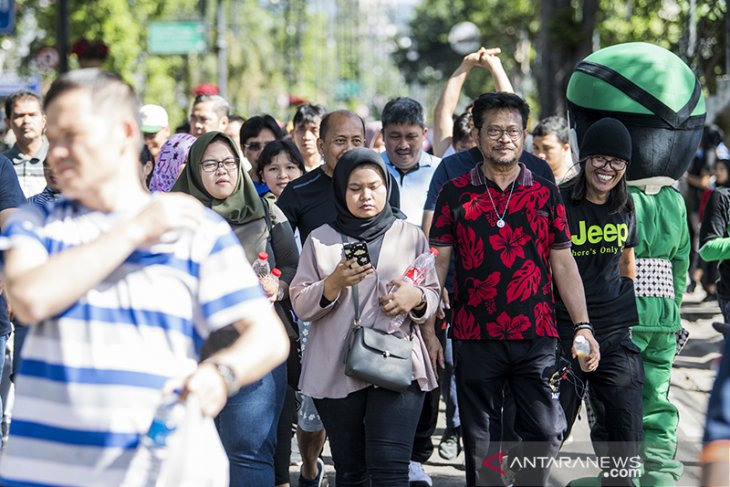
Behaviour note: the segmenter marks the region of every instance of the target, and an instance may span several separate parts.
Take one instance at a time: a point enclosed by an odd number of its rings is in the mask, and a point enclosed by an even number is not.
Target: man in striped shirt
[[[196,394],[204,414],[215,415],[239,387],[257,380],[288,356],[288,340],[282,325],[270,306],[227,223],[192,198],[179,194],[151,195],[143,190],[138,174],[138,156],[143,142],[138,120],[139,104],[131,88],[116,77],[93,69],[66,73],[51,85],[44,104],[48,118],[49,160],[64,198],[51,207],[27,207],[14,214],[3,233],[3,267],[7,292],[18,318],[33,325],[26,342],[17,381],[15,411],[9,441],[0,464],[0,485],[120,485],[141,436],[148,428],[164,387],[170,380],[182,383],[182,395]],[[200,348],[233,328],[241,334],[198,365]]]

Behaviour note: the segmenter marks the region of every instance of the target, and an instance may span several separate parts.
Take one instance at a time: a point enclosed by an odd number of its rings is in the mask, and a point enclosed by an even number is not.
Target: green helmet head
[[[587,128],[602,117],[618,118],[628,129],[632,137],[632,162],[627,171],[627,179],[634,180],[663,176],[678,179],[686,170],[699,145],[706,114],[705,102],[698,79],[687,65],[678,57],[666,49],[647,43],[627,43],[604,48],[590,55],[576,66],[569,82],[567,91],[568,111],[572,141],[578,147]]]

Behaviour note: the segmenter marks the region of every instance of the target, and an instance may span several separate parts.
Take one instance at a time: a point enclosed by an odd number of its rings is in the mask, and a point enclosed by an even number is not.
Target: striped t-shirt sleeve
[[[33,240],[39,243],[45,248],[41,229],[44,223],[45,209],[28,205],[25,205],[20,208],[12,215],[3,229],[2,236],[10,240],[13,244],[18,241],[25,239]]]
[[[205,329],[199,331],[203,337],[213,331],[243,319],[255,316],[259,313],[262,306],[270,306],[252,269],[245,256],[242,246],[226,222],[221,220],[214,228],[214,241],[212,246],[200,262],[198,299]]]
[[[21,245],[34,247],[36,251],[45,255],[49,255],[48,242],[42,236],[43,215],[41,210],[28,206],[24,206],[17,210],[12,216],[4,228],[0,237],[0,249],[4,250]]]

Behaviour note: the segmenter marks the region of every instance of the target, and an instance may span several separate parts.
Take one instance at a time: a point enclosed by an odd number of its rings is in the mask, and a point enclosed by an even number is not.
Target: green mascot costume
[[[609,116],[620,120],[630,130],[633,145],[632,162],[627,171],[627,178],[635,205],[639,244],[635,247],[636,265],[635,286],[640,323],[633,328],[633,341],[641,350],[644,364],[643,415],[644,439],[641,450],[644,472],[640,480],[641,486],[670,486],[676,484],[683,472],[683,465],[676,460],[678,411],[668,398],[671,369],[676,350],[676,332],[681,329],[680,308],[686,283],[690,249],[685,204],[676,188],[676,182],[686,170],[700,142],[706,112],[699,82],[689,67],[678,57],[665,49],[646,43],[627,43],[606,48],[593,53],[577,65],[569,83],[567,94],[572,143],[577,147],[588,127],[598,119]]]

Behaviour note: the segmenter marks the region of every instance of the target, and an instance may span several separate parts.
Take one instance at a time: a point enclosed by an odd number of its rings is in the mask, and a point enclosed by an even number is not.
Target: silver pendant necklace
[[[504,210],[503,214],[500,216],[498,212],[488,187],[486,177],[485,180],[485,188],[496,215],[498,219],[497,222],[497,227],[502,229],[505,225],[504,219],[508,210],[508,206],[513,192],[516,181],[516,178],[512,183],[510,192]]]

